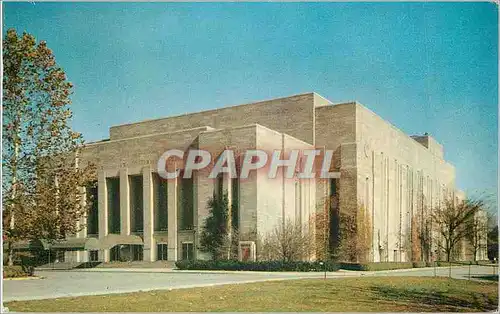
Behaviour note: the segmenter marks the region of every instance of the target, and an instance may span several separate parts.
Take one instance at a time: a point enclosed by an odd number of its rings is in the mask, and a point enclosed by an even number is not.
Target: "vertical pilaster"
[[[232,195],[232,180],[230,176],[230,174],[224,174],[223,177],[223,192],[227,192],[228,198],[228,220],[227,224],[228,230],[228,236],[230,240],[233,232],[232,227],[232,202],[233,204]],[[227,258],[231,260],[231,250],[228,250],[227,254]]]
[[[143,258],[144,261],[156,261],[156,247],[153,235],[154,229],[154,223],[153,216],[154,218],[153,205],[153,181],[151,169],[149,165],[144,167],[142,172],[143,174],[143,239],[144,241]]]
[[[177,250],[178,242],[178,227],[177,214],[178,194],[178,190],[179,178],[169,180],[167,185],[168,195],[168,255],[167,257],[169,261],[178,261],[178,248]]]
[[[233,203],[232,196],[233,198],[232,191],[232,180],[229,174],[225,173],[224,173],[222,177],[223,183],[223,192],[227,193],[228,201],[228,207],[229,211],[228,216],[228,226],[230,233],[232,230],[231,231],[232,224],[232,201]]]
[[[120,187],[120,235],[130,235],[130,212],[129,191],[128,168],[122,168],[119,173]]]
[[[98,174],[98,203],[99,225],[99,240],[102,241],[108,234],[108,211],[107,192],[106,175],[104,171],[100,171]],[[104,249],[99,251],[99,260],[103,262],[109,262],[110,257],[109,253],[109,249]]]
[[[77,230],[79,230],[76,234],[76,238],[86,238],[87,236],[87,216],[85,215],[80,218],[80,219],[77,223]],[[83,250],[78,250],[80,251],[76,251],[76,261],[79,262],[86,262],[87,260],[87,255],[88,257],[87,251]],[[82,208],[86,208],[85,207],[87,203],[86,196],[87,198],[87,192],[85,187],[80,187],[78,191],[82,194],[81,203]]]
[[[211,258],[210,254],[203,252],[199,250],[200,246],[200,237],[206,218],[209,214],[209,210],[207,206],[209,198],[213,197],[215,190],[215,184],[214,180],[208,178],[208,171],[201,170],[200,172],[195,173],[195,183],[196,188],[195,192],[197,205],[196,204],[195,218],[194,216],[196,228],[195,239],[195,255],[196,259],[206,260]]]

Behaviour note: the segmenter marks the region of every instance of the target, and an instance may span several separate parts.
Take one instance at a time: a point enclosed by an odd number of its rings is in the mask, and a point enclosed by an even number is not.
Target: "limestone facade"
[[[357,102],[334,104],[314,92],[272,100],[110,127],[110,139],[87,144],[80,157],[80,163],[92,162],[98,167],[96,212],[92,218],[94,234],[89,233],[90,227],[86,227],[75,236],[81,239],[96,237],[100,243],[98,247],[67,251],[65,259],[77,261],[99,260],[107,262],[125,254],[119,250],[126,247],[132,258],[153,261],[164,259],[174,261],[186,258],[211,258],[199,248],[200,234],[208,213],[207,202],[221,184],[237,207],[238,230],[242,243],[256,242],[259,235],[265,234],[288,219],[306,224],[318,211],[324,210],[324,201],[335,194],[340,209],[358,212],[362,205],[371,229],[372,241],[368,259],[372,261],[407,261],[411,259],[409,238],[413,220],[455,193],[455,168],[444,160],[442,146],[429,135],[410,137]],[[191,148],[207,150],[214,156],[228,148],[241,152],[251,149],[273,150],[310,149],[316,148],[334,151],[331,169],[340,172],[340,179],[289,180],[283,178],[283,168],[279,169],[277,178],[271,180],[264,171],[252,172],[247,180],[222,178],[220,182],[208,178],[206,173],[196,172],[192,180],[178,179],[162,184],[157,173],[157,161],[166,150],[175,149],[186,151]],[[85,226],[89,226],[87,219],[81,222]]]

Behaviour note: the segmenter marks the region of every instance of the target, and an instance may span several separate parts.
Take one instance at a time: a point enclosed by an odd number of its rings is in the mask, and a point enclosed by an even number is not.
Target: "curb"
[[[36,280],[43,279],[46,277],[40,276],[28,276],[30,277],[26,277],[8,278],[3,278],[4,281],[13,281],[30,280]]]

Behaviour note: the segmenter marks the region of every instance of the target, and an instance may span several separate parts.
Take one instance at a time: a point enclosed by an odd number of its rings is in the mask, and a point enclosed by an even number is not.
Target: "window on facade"
[[[223,174],[220,174],[216,177],[215,182],[215,195],[219,201],[222,200],[223,195],[224,191],[223,184]]]
[[[91,236],[98,234],[98,189],[96,185],[92,184],[86,188],[87,197],[86,198],[87,202],[90,202],[90,206],[89,211],[87,217],[87,234]]]
[[[88,258],[90,262],[94,262],[98,261],[98,251],[96,250],[92,250],[90,251],[89,252],[89,258]]]
[[[107,189],[108,211],[108,232],[114,234],[120,234],[120,185],[119,178],[107,178]]]
[[[335,196],[337,196],[338,192],[338,179],[334,178],[330,179],[330,188],[329,195],[330,197]]]
[[[193,260],[194,258],[194,248],[193,243],[182,243],[182,260]]]
[[[57,250],[56,253],[56,258],[55,256],[56,262],[57,262],[61,263],[65,261],[65,251],[63,250]]]
[[[167,244],[158,244],[157,247],[157,260],[167,260],[168,254],[168,248]]]
[[[331,203],[330,202],[330,207],[335,210],[338,209],[339,197],[338,193],[339,185],[339,181],[337,178],[333,178],[329,180],[329,196]]]
[[[296,180],[295,183],[295,215],[296,219],[295,221],[301,224],[302,213],[301,212],[301,184],[300,180]]]
[[[154,200],[155,198],[154,207],[154,231],[166,231],[168,228],[168,186],[167,180],[162,179],[159,175],[154,175]]]
[[[179,224],[180,230],[190,230],[193,228],[194,216],[194,206],[193,183],[193,179],[191,178],[183,179],[185,178],[180,177],[180,182],[178,185],[178,206]]]
[[[135,261],[142,261],[143,259],[143,246],[141,245],[130,245],[130,248],[132,252],[132,260]]]
[[[143,180],[142,176],[136,175],[134,176],[129,176],[129,184],[130,216],[130,220],[131,232],[143,232]]]
[[[364,201],[365,209],[368,210],[370,204],[369,193],[369,179],[370,178],[366,177],[365,182],[365,194]]]
[[[239,211],[240,199],[239,201],[240,193],[240,185],[239,178],[233,178],[231,184],[231,200],[232,204],[231,213],[232,225],[233,229],[238,230],[239,228]]]
[[[110,249],[110,261],[120,261],[120,247],[118,244]]]

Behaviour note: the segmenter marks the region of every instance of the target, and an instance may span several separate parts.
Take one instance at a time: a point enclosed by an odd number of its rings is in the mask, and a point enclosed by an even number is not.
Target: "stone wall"
[[[314,105],[315,97],[319,103],[321,98],[312,93],[298,95],[242,105],[211,110],[152,120],[110,127],[110,139],[113,140],[134,137],[142,135],[160,133],[170,132],[184,129],[208,126],[218,129],[232,128],[252,124],[259,124],[277,131],[285,133],[310,143],[314,142],[314,131],[313,127],[314,113]]]
[[[340,209],[357,216],[360,206],[364,207],[370,219],[373,241],[369,259],[376,261],[403,261],[412,259],[409,238],[414,217],[423,216],[454,192],[455,169],[443,159],[443,147],[430,136],[410,137],[360,104],[354,102],[334,105],[314,92],[279,99],[112,127],[110,140],[87,144],[80,157],[81,163],[92,162],[98,165],[100,239],[107,234],[107,219],[102,209],[107,207],[105,177],[121,177],[124,183],[128,175],[145,174],[145,209],[151,201],[149,192],[150,174],[155,171],[158,158],[168,149],[186,150],[190,147],[208,150],[215,157],[228,148],[241,152],[251,149],[263,149],[269,153],[268,167],[273,150],[324,148],[334,152],[330,171],[337,171],[341,174],[338,191]],[[257,241],[257,234],[265,234],[287,219],[305,222],[316,212],[324,210],[325,199],[329,196],[330,181],[325,179],[305,180],[283,179],[283,167],[279,167],[276,179],[268,179],[267,168],[251,172],[249,178],[240,180],[240,234],[244,240]],[[149,259],[153,258],[155,243],[168,241],[170,248],[177,250],[183,241],[192,241],[198,246],[202,226],[208,214],[207,201],[213,195],[215,182],[202,172],[194,176],[194,231],[178,231],[174,238],[170,232],[150,235],[147,246]],[[122,229],[128,229],[128,194],[122,198]],[[225,188],[229,190],[231,182],[225,180]],[[151,216],[144,215],[145,222],[151,222]],[[127,194],[127,187],[123,186],[123,194]]]
[[[418,258],[412,257],[410,247],[411,219],[417,216],[425,216],[433,208],[440,205],[446,196],[452,194],[454,190],[455,172],[454,167],[441,158],[441,154],[435,141],[431,140],[430,149],[424,146],[361,105],[356,104],[356,141],[358,145],[358,157],[357,161],[358,179],[358,200],[370,209],[373,219],[373,230],[374,244],[372,256],[374,261],[404,261]],[[437,249],[433,245],[432,252]]]

